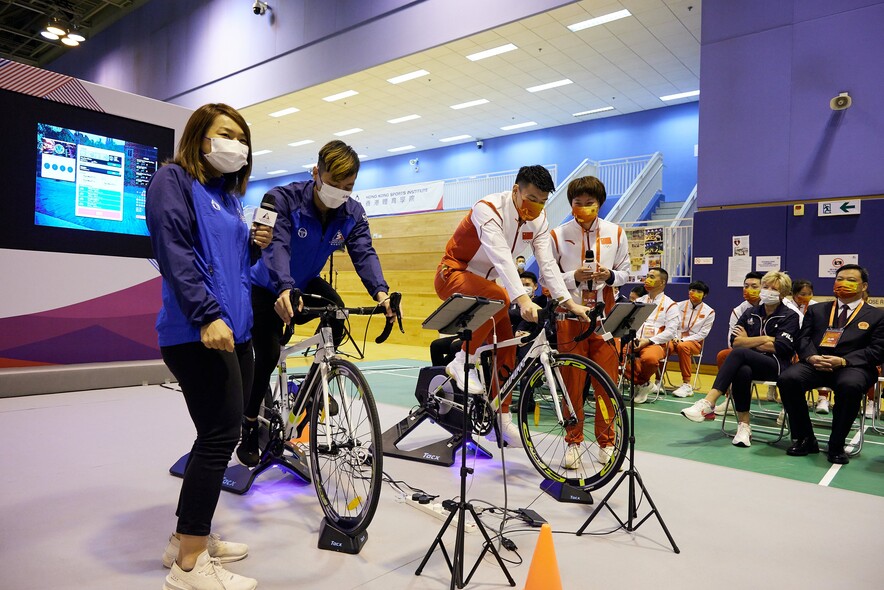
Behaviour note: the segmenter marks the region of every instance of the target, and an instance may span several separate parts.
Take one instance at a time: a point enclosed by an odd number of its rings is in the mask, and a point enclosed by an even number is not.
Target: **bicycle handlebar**
[[[331,304],[323,306],[304,306],[301,311],[306,312],[314,312],[319,314],[343,312],[347,315],[373,315],[386,312],[384,308],[380,303],[374,306],[356,307],[344,307]],[[396,292],[389,294],[390,306],[396,317],[400,331],[404,333],[400,306],[401,300],[401,293]],[[302,297],[317,297],[310,294],[304,294],[298,289],[292,289],[289,296],[293,311],[297,311]],[[287,325],[279,343],[284,345],[290,340],[294,332],[294,318]],[[393,325],[393,320],[385,323],[382,333],[374,341],[379,344],[384,342],[390,335]]]
[[[528,334],[521,339],[521,343],[525,344],[534,340],[545,326],[548,320],[554,317],[555,311],[558,305],[556,301],[552,299],[545,308],[538,311],[538,321],[534,329]],[[575,338],[575,342],[579,342],[584,340],[590,336],[595,330],[599,315],[603,312],[605,306],[604,302],[597,302],[591,309],[588,316],[589,326],[585,331]],[[569,314],[576,318],[575,314]]]

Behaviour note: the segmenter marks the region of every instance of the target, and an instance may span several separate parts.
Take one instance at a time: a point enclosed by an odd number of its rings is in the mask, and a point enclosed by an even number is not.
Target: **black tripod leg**
[[[659,512],[641,478],[638,472],[636,470],[635,475],[636,480],[644,495],[646,497],[651,508],[651,512],[640,522],[635,526],[633,530],[636,530],[651,514],[655,515],[670,543],[675,553],[679,555],[680,551],[663,520]]]
[[[594,519],[603,507],[608,508],[622,526],[624,524],[608,505],[609,500],[629,474],[629,471],[623,473],[607,494],[596,507],[595,509],[576,533],[577,536],[581,536],[584,531],[587,527]]]
[[[463,583],[462,587],[469,583],[470,580],[480,564],[486,553],[490,552],[495,558],[511,586],[516,586],[515,582],[509,573],[498,551],[494,548],[493,543],[485,528],[471,504],[467,504],[467,508],[473,517],[475,523],[485,540],[483,549],[473,567]]]
[[[443,523],[442,527],[424,557],[414,575],[420,575],[424,567],[438,544],[449,568],[453,571],[453,564],[446,550],[442,541],[442,537],[446,531],[453,518],[456,513],[452,511]]]

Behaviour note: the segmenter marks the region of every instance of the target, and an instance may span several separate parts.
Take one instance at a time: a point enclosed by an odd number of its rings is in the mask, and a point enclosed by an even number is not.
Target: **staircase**
[[[671,202],[661,201],[651,215],[650,220],[653,221],[663,221],[675,219],[685,202]]]

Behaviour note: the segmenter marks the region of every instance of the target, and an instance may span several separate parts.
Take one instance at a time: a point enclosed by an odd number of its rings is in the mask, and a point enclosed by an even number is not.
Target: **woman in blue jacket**
[[[147,223],[155,257],[162,276],[162,307],[156,324],[163,359],[178,381],[197,434],[185,471],[177,508],[178,523],[163,556],[163,564],[170,569],[164,589],[215,587],[219,578],[227,588],[251,590],[258,582],[225,570],[219,564],[244,558],[249,550],[245,544],[224,542],[210,532],[226,466],[239,438],[244,390],[250,389],[254,365],[251,341],[250,264],[273,237],[268,226],[247,225],[238,196],[244,194],[252,163],[250,131],[239,112],[224,104],[208,104],[197,109],[186,124],[174,160],[160,168],[151,180],[146,197]]]
[[[714,401],[730,388],[738,422],[737,432],[732,442],[736,446],[748,448],[751,444],[750,409],[752,380],[776,381],[780,373],[791,364],[799,329],[799,315],[783,302],[783,298],[791,294],[791,280],[786,273],[773,271],[764,275],[761,280],[760,304],[747,309],[738,321],[730,337],[733,349],[720,368],[712,387],[707,396],[680,413],[694,422],[703,422],[706,416],[712,413]]]
[[[343,302],[335,289],[319,276],[332,253],[345,246],[356,271],[369,294],[384,307],[389,323],[394,319],[388,300],[388,286],[384,278],[378,257],[372,245],[371,233],[363,206],[357,201],[349,198],[356,180],[360,162],[354,149],[341,141],[333,140],[319,150],[317,165],[312,170],[313,179],[272,188],[267,195],[273,199],[277,216],[272,242],[252,269],[254,326],[252,332],[255,351],[255,377],[244,413],[242,443],[236,450],[236,458],[242,464],[252,468],[259,460],[257,416],[272,373],[279,360],[281,336],[284,324],[294,319],[296,324],[306,323],[317,316],[293,310],[289,296],[291,289],[295,288],[343,306]],[[344,324],[342,320],[331,325],[335,346],[342,340]]]

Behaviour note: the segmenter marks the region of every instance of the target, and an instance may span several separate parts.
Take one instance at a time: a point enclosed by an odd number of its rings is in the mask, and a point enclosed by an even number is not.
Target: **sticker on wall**
[[[846,264],[859,264],[858,259],[858,254],[825,254],[819,256],[819,278],[828,278],[835,277],[839,268]]]
[[[779,271],[781,268],[781,256],[756,256],[756,265],[755,270],[758,272],[762,272]]]

